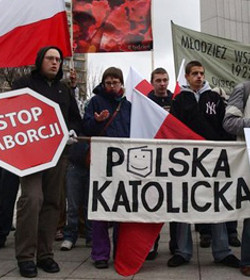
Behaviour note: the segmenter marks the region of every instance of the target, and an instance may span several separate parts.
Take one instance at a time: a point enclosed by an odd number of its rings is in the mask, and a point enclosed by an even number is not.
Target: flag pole
[[[151,50],[151,73],[154,69],[154,50]]]
[[[72,55],[70,59],[69,66],[69,70],[72,69],[74,69],[74,57],[73,59],[74,54],[73,39],[73,0],[71,0],[70,3],[71,3],[70,10],[70,39],[71,45]]]
[[[153,1],[151,1],[151,15],[152,23],[151,21],[152,31],[152,37],[154,38],[153,34],[154,32],[154,18],[153,20],[154,14]],[[151,74],[154,69],[154,39],[153,41],[153,49],[151,51]]]

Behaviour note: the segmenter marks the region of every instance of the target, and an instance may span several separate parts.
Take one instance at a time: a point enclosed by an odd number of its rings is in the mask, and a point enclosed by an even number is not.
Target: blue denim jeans
[[[232,253],[231,249],[229,248],[227,232],[225,223],[221,223],[217,224],[212,224],[211,226],[212,242],[212,252],[215,262],[219,262]],[[178,223],[177,228],[177,248],[175,253],[182,256],[187,262],[191,259],[193,250],[193,244],[191,230],[191,225],[186,223]]]
[[[244,220],[242,236],[241,254],[241,266],[250,266],[250,218]]]
[[[229,221],[231,222],[226,222],[226,224],[227,232],[228,236],[237,236],[237,221]],[[196,224],[196,227],[198,231],[201,235],[210,235],[211,237],[211,224]]]
[[[80,165],[75,165],[70,163],[67,170],[66,183],[67,198],[68,204],[67,220],[67,224],[64,230],[64,240],[69,240],[75,244],[78,236],[79,214],[79,208],[83,205],[83,212],[84,224],[86,231],[86,242],[90,242],[92,239],[92,226],[90,222],[87,217],[88,206],[89,184],[89,170]]]

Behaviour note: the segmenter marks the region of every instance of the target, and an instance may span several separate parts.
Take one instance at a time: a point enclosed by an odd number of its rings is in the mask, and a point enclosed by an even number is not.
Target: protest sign
[[[227,93],[231,93],[235,85],[246,80],[249,80],[250,76],[250,45],[243,44],[240,42],[192,30],[176,25],[172,23],[172,31],[175,68],[177,72],[180,67],[182,60],[185,59],[187,63],[194,59],[200,61],[205,68],[205,76],[211,87],[222,87]]]
[[[4,93],[0,95],[0,166],[21,177],[27,175],[55,166],[68,139],[68,131],[58,104],[39,94],[28,88],[25,88]]]
[[[233,220],[239,220],[250,216],[250,193],[249,189],[250,177],[247,150],[244,142],[217,142],[213,141],[169,140],[122,139],[106,138],[93,138],[91,144],[92,149],[89,206],[89,218],[95,220],[122,221],[156,223],[171,221],[194,223],[214,223]]]

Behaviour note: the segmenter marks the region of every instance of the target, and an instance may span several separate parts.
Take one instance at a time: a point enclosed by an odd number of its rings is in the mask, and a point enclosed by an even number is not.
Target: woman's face
[[[117,93],[119,93],[121,89],[122,85],[120,81],[120,79],[108,76],[104,81],[104,85],[107,91],[111,91]]]

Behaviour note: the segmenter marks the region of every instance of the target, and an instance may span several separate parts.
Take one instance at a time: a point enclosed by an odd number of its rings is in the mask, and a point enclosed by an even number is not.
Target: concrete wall
[[[201,31],[207,33],[214,35],[236,40],[250,45],[250,0],[200,0],[201,20]]]

